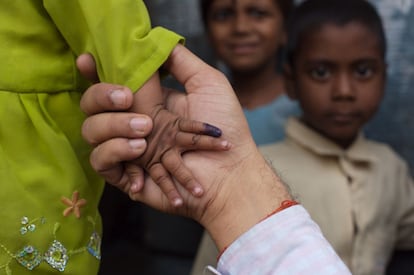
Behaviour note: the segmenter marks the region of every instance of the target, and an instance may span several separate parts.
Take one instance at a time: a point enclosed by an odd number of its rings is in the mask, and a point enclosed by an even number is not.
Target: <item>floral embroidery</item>
[[[88,252],[92,255],[99,260],[101,259],[100,249],[101,243],[101,239],[98,233],[94,231],[90,238],[87,247]]]
[[[43,216],[34,219],[28,215],[23,215],[19,220],[16,234],[20,237],[23,245],[12,250],[10,249],[0,241],[0,256],[8,259],[0,263],[0,274],[11,275],[15,275],[11,268],[13,263],[17,263],[29,271],[32,271],[43,265],[49,265],[50,269],[54,269],[64,273],[73,256],[85,253],[99,261],[101,257],[100,249],[101,243],[101,236],[96,231],[96,220],[100,218],[97,212],[94,217],[87,215],[83,215],[81,220],[81,209],[87,202],[85,198],[80,198],[80,192],[74,191],[71,199],[64,197],[61,198],[61,202],[67,206],[63,212],[63,216],[68,216],[73,213],[76,218],[80,219],[78,223],[83,224],[86,220],[92,225],[89,232],[90,236],[83,245],[81,243],[80,247],[69,249],[66,247],[71,247],[71,243],[64,243],[58,234],[62,225],[59,221],[52,223]],[[53,240],[47,248],[34,242],[39,233],[44,235],[45,231],[51,233],[50,239]]]
[[[40,264],[42,260],[42,257],[38,250],[32,246],[28,245],[23,248],[16,256],[16,260],[23,266],[29,270],[32,270]]]
[[[62,272],[64,271],[68,261],[69,257],[66,248],[58,241],[56,240],[55,239],[45,254],[44,258],[47,263],[54,268]]]
[[[72,195],[72,199],[71,200],[65,197],[62,197],[61,200],[64,204],[68,206],[63,212],[63,216],[67,216],[72,212],[74,213],[75,217],[79,219],[81,215],[80,210],[81,207],[85,205],[86,205],[87,201],[84,199],[79,199],[79,193],[78,191],[74,191]]]
[[[54,239],[45,252],[40,251],[39,249],[31,244],[27,244],[16,252],[10,251],[7,247],[0,243],[0,252],[2,249],[4,253],[10,257],[8,261],[1,264],[0,266],[0,270],[4,270],[6,275],[12,275],[12,271],[10,267],[12,260],[16,261],[25,268],[30,271],[34,270],[43,263],[49,264],[51,268],[53,268],[61,272],[64,272],[69,261],[69,259],[75,255],[81,254],[86,252],[98,260],[102,259],[101,258],[100,248],[101,244],[101,238],[95,229],[95,219],[90,216],[87,216],[87,220],[92,224],[92,232],[85,246],[69,250],[58,239],[57,233],[61,227],[61,223],[55,223],[53,227],[53,237]],[[20,219],[20,224],[26,227],[39,221],[42,224],[46,224],[46,219],[43,217],[30,221],[28,217],[26,215]],[[35,233],[35,229],[31,232]]]
[[[28,217],[25,216],[21,218],[21,222],[22,226],[20,229],[20,233],[23,235],[24,235],[29,232],[34,232],[36,229],[36,222],[40,221],[41,225],[45,223],[45,218],[43,217],[30,221]]]

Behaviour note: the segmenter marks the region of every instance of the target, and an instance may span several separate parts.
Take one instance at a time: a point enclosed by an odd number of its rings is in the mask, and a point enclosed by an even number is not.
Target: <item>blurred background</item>
[[[116,190],[108,186],[105,191],[100,210],[104,213],[104,240],[102,248],[103,257],[100,275],[118,274],[127,275],[137,274],[146,275],[182,275],[189,274],[202,232],[202,227],[187,218],[169,216],[150,209],[137,203],[130,202],[127,197]],[[410,0],[370,0],[375,4],[383,18],[388,42],[388,84],[385,98],[377,115],[366,128],[366,136],[388,143],[402,156],[409,162],[412,175],[414,170],[414,9],[414,2]],[[205,36],[198,9],[198,0],[147,0],[146,3],[152,19],[153,26],[164,26],[181,34],[186,38],[186,46],[211,65],[216,64],[207,40]],[[396,256],[390,266],[388,274],[414,274],[413,266],[409,264],[414,260],[412,252],[397,252]],[[181,87],[171,79],[167,78],[163,81],[165,85],[180,89]]]
[[[382,107],[374,119],[367,127],[366,134],[370,137],[388,143],[409,162],[412,171],[414,171],[414,112],[413,108],[414,98],[414,0],[370,0],[377,8],[383,19],[387,38],[388,47],[387,51],[388,57],[388,87]],[[216,64],[204,32],[199,13],[197,0],[146,0],[146,4],[152,18],[153,26],[164,26],[177,32],[186,37],[186,46],[211,65]]]

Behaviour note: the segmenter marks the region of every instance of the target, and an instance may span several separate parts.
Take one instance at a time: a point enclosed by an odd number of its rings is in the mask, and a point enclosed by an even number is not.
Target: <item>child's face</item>
[[[385,75],[386,67],[376,35],[361,23],[354,22],[341,26],[327,24],[304,38],[294,62],[294,68],[291,76],[292,86],[292,96],[298,100],[302,108],[303,114],[303,121],[323,135],[345,148],[351,144],[361,128],[375,113],[382,99],[385,82]]]
[[[285,41],[285,37],[283,29],[283,17],[276,0],[217,0],[212,4],[207,17],[208,33],[213,47],[220,59],[234,71],[249,71],[257,69],[270,61],[275,63],[276,57],[276,53],[280,45]]]

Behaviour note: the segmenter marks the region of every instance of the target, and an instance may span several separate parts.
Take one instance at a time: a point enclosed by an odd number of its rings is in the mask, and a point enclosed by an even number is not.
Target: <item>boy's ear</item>
[[[284,71],[283,69],[284,75],[286,92],[289,97],[290,98],[294,100],[298,99],[297,98],[293,75],[293,71],[291,66],[289,64],[285,64],[284,67]]]

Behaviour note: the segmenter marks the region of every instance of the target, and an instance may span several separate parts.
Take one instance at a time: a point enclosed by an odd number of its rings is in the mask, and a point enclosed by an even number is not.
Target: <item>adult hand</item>
[[[145,115],[130,113],[116,112],[123,110],[128,109],[132,101],[132,93],[126,88],[114,85],[103,83],[99,83],[90,87],[81,101],[81,109],[89,116],[83,124],[82,129],[83,136],[94,148],[91,153],[90,158],[90,162],[93,168],[110,183],[126,192],[130,190],[139,190],[144,185],[144,172],[142,168],[135,165],[132,165],[126,161],[137,159],[146,149],[147,145],[145,138],[152,130],[152,122],[151,118]],[[90,94],[101,94],[95,98],[88,96]],[[101,113],[103,110],[107,112]]]
[[[203,62],[182,46],[177,46],[166,63],[165,68],[185,87],[187,94],[168,92],[166,99],[166,105],[169,110],[187,118],[206,122],[218,126],[223,132],[223,137],[231,142],[232,149],[222,152],[198,151],[185,154],[184,161],[206,191],[201,198],[195,198],[178,184],[176,186],[180,191],[184,200],[184,207],[178,208],[171,207],[167,199],[158,186],[148,179],[140,192],[129,189],[128,193],[132,199],[140,201],[165,212],[180,214],[191,217],[200,222],[209,231],[219,248],[223,248],[280,205],[281,201],[291,197],[259,153],[252,139],[240,105],[229,83],[223,74]],[[130,159],[131,155],[138,156],[139,154],[133,152],[124,138],[135,138],[128,127],[129,121],[137,114],[123,113],[109,113],[112,117],[96,115],[85,121],[88,125],[83,132],[86,139],[93,144],[101,143],[94,151],[92,160],[94,167],[114,167],[117,161]],[[97,85],[86,92],[82,100],[82,108],[89,114],[101,112],[114,109],[104,98],[114,87]],[[116,159],[108,162],[105,158],[119,149]],[[120,136],[124,142],[116,147],[107,143],[119,140]],[[120,128],[118,132],[109,130],[115,125]],[[112,183],[111,176],[105,173],[106,179]],[[125,191],[129,187],[119,186]],[[129,96],[125,95],[127,103]],[[124,89],[125,94],[130,92]]]
[[[144,138],[150,134],[153,125],[150,117],[145,115],[120,112],[128,109],[132,106],[133,100],[132,93],[128,88],[117,85],[103,83],[99,83],[90,87],[82,98],[81,103],[81,109],[85,112],[88,117],[83,123],[82,132],[83,136],[94,148],[90,156],[90,162],[93,168],[110,183],[125,191],[134,190],[139,190],[144,185],[144,172],[142,168],[125,162],[139,157],[146,149],[147,144]],[[96,84],[99,80],[94,61],[92,56],[88,54],[83,54],[77,58],[77,66],[82,75],[90,81]]]

